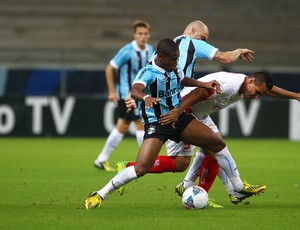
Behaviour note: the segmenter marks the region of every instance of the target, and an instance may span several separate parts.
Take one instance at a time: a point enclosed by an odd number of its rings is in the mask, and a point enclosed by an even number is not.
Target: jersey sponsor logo
[[[166,98],[171,96],[180,92],[180,89],[176,87],[165,91],[162,91],[162,90],[158,92],[158,97],[161,98]]]

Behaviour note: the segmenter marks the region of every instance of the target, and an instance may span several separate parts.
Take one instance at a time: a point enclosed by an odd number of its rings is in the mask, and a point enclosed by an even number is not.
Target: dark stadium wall
[[[106,101],[107,93],[104,71],[72,70],[67,71],[48,69],[8,69],[0,73],[0,136],[33,136],[74,137],[78,136],[103,137],[108,135],[115,125],[116,118],[114,105]],[[227,137],[280,137],[300,140],[300,103],[281,99],[263,97],[259,100],[251,101],[240,101],[228,108],[212,115],[221,132]],[[275,84],[288,90],[299,92],[300,74],[293,74],[275,73],[274,78]],[[134,132],[133,125],[128,136],[133,136]],[[197,73],[201,77],[207,73]]]
[[[0,98],[0,136],[29,136],[67,137],[103,137],[108,135],[115,125],[115,107],[113,103],[108,102],[104,99],[87,97],[86,98],[70,96],[64,98],[41,96],[30,96],[26,97],[6,97]],[[230,107],[212,115],[212,117],[225,137],[247,137],[260,138],[265,137],[288,138],[293,128],[296,136],[295,141],[299,137],[300,131],[300,112],[300,106],[298,102],[293,105],[292,100],[242,100]],[[130,135],[134,134],[134,128],[132,125],[131,130]],[[294,112],[291,113],[292,107],[294,107]],[[294,118],[290,115],[293,114]]]
[[[0,96],[46,96],[59,95],[92,96],[96,95],[107,99],[107,91],[104,71],[96,70],[73,70],[51,69],[3,69],[0,72]],[[291,91],[300,92],[300,73],[273,73],[274,83],[278,86]],[[208,73],[206,72],[197,72],[195,76],[202,76]]]

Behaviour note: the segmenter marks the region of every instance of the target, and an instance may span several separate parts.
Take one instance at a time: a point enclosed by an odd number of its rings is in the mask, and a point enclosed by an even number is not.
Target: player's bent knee
[[[149,171],[150,170],[146,167],[135,167],[135,169],[137,177],[141,177],[148,173]]]
[[[188,168],[189,164],[186,164],[182,165],[176,166],[176,172],[183,172]]]
[[[190,157],[181,157],[180,160],[175,160],[175,171],[178,172],[183,172],[188,168],[190,161]]]
[[[215,144],[211,145],[208,149],[209,149],[214,152],[215,152],[215,153],[220,151],[226,147],[226,144],[222,138],[219,138]]]

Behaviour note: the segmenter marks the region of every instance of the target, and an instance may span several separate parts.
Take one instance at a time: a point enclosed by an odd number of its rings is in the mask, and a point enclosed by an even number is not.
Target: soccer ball
[[[205,209],[208,203],[208,195],[206,191],[201,187],[197,186],[193,186],[188,188],[184,191],[184,192],[182,196],[182,202],[185,208],[188,209]]]

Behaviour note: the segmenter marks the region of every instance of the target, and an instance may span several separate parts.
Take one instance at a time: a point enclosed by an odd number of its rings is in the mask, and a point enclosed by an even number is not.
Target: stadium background
[[[166,37],[174,37],[182,33],[186,25],[192,20],[200,19],[206,23],[210,31],[209,42],[224,51],[240,47],[250,48],[255,51],[255,61],[251,63],[238,62],[225,66],[212,62],[201,60],[196,69],[199,76],[213,71],[226,70],[248,73],[264,68],[273,72],[275,84],[291,91],[300,91],[300,70],[299,66],[300,56],[300,2],[296,0],[276,1],[267,0],[263,1],[253,0],[233,1],[197,0],[182,1],[170,0],[159,1],[115,0],[42,0],[1,0],[0,6],[0,136],[107,136],[113,125],[113,106],[106,103],[107,93],[104,72],[105,66],[120,47],[132,39],[132,22],[137,19],[147,20],[152,25],[151,42],[154,46],[160,39]],[[289,137],[293,139],[300,139],[300,113],[299,105],[288,101],[264,98],[258,102],[244,102],[236,108],[229,109],[230,120],[220,125],[226,136],[273,137]],[[215,114],[216,123],[225,117]]]

